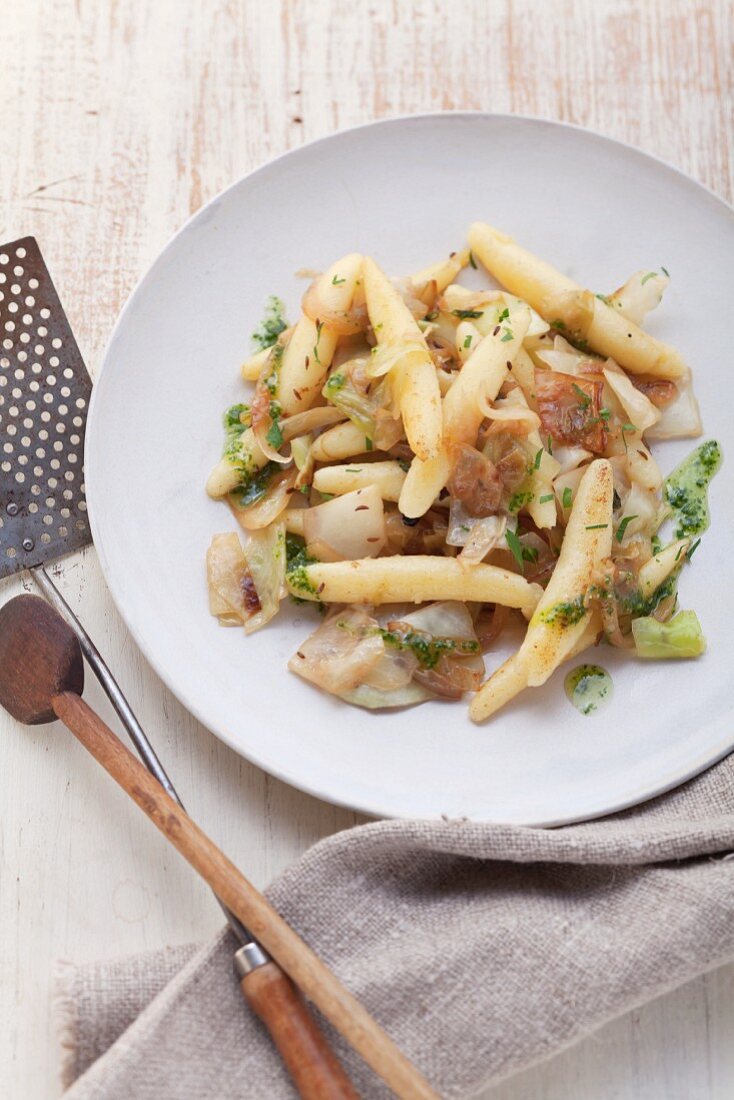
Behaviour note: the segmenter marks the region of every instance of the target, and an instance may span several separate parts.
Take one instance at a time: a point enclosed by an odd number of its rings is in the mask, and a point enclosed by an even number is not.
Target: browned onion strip
[[[642,376],[632,376],[630,380],[636,389],[643,393],[657,408],[666,408],[678,395],[678,389],[672,381],[658,378],[649,378]]]
[[[440,333],[433,331],[426,334],[426,340],[432,360],[437,368],[452,371],[459,367],[460,363],[455,345]]]
[[[342,410],[328,405],[323,405],[294,415],[282,420],[280,426],[284,442],[327,426],[346,420],[346,415]]]
[[[258,445],[267,459],[281,465],[288,465],[291,461],[291,455],[281,455],[278,450],[274,448],[267,438],[269,432],[273,422],[270,409],[272,398],[270,393],[264,384],[259,381],[251,407],[251,416],[252,430]]]
[[[366,330],[368,326],[368,319],[366,305],[353,306],[350,310],[334,310],[326,306],[321,299],[318,292],[318,279],[309,286],[302,299],[302,308],[304,313],[310,320],[328,325],[335,332],[340,335],[353,335]]]
[[[497,640],[505,628],[510,618],[510,609],[497,603],[493,609],[483,608],[475,623],[475,629],[482,653],[487,652]]]
[[[418,668],[413,674],[413,680],[426,688],[439,697],[454,700],[460,699],[465,692],[477,690],[481,684],[482,674],[478,669],[470,667],[459,658],[455,659],[443,656],[434,668]]]
[[[451,469],[448,485],[449,491],[453,497],[461,502],[471,517],[484,517],[496,514],[499,508],[503,491],[503,482],[493,462],[486,455],[467,444],[457,443],[451,449]]]
[[[677,600],[677,593],[673,592],[672,594],[661,601],[651,614],[655,618],[661,622],[666,622],[671,616],[675,608]]]
[[[479,290],[472,292],[465,291],[461,296],[460,302],[462,309],[475,310],[482,310],[492,303],[503,300],[503,295],[502,291],[484,290]],[[438,309],[443,312],[451,313],[458,303],[451,295],[447,298],[445,293],[438,298],[436,305]]]
[[[260,501],[244,506],[238,504],[235,494],[230,494],[227,499],[234,515],[241,527],[246,530],[259,530],[268,526],[277,519],[287,507],[293,492],[298,473],[297,468],[293,467],[273,475],[265,495]]]
[[[430,309],[434,308],[438,290],[436,279],[431,279],[425,282],[417,283],[411,279],[410,282],[413,297],[420,301]]]
[[[634,639],[632,634],[624,635],[621,630],[618,615],[618,607],[615,599],[602,599],[599,603],[605,637],[610,644],[618,648],[629,649],[634,648]]]

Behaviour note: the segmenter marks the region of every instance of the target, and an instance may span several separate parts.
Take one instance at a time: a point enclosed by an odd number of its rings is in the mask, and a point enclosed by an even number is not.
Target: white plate
[[[398,713],[367,714],[321,693],[286,671],[286,661],[312,627],[312,614],[296,609],[253,637],[220,626],[208,615],[203,556],[213,533],[234,527],[226,508],[207,499],[203,483],[221,448],[221,411],[244,395],[237,372],[268,293],[279,293],[295,316],[305,284],[293,274],[302,267],[321,269],[349,250],[369,251],[393,274],[410,273],[462,245],[471,220],[486,219],[595,291],[611,291],[640,267],[666,265],[674,280],[650,329],[682,350],[692,366],[707,434],[727,443],[731,433],[731,307],[734,228],[731,210],[698,184],[653,158],[589,132],[544,121],[476,114],[446,114],[388,121],[341,133],[285,155],[232,186],[197,214],[165,248],[126,305],[111,339],[91,406],[87,440],[87,487],[95,542],[112,595],[140,647],[172,692],[217,736],[274,775],[323,798],[377,815],[466,817],[528,823],[554,823],[587,818],[636,803],[697,773],[734,746],[730,659],[734,618],[730,563],[734,493],[726,464],[712,490],[714,522],[681,582],[681,604],[699,611],[710,651],[697,662],[644,664],[603,649],[598,656],[614,675],[614,702],[595,717],[583,718],[566,702],[560,672],[543,688],[527,692],[489,725],[471,725],[464,704],[431,703]],[[664,470],[671,469],[693,444],[658,444],[656,453]]]

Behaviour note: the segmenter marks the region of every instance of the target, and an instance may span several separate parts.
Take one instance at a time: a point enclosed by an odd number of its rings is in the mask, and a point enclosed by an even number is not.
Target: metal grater
[[[84,488],[84,431],[92,384],[35,238],[26,237],[0,247],[0,578],[47,562],[91,542]]]

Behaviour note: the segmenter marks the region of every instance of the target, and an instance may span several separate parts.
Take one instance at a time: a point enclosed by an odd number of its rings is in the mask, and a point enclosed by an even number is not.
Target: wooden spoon
[[[175,802],[81,697],[84,683],[83,657],[76,636],[54,609],[38,597],[23,594],[0,608],[0,703],[17,721],[32,725],[61,720],[246,926],[306,995],[398,1097],[408,1100],[439,1100],[429,1084],[383,1030],[255,888]],[[308,1100],[349,1100],[357,1096],[298,994],[273,964],[268,964],[243,977],[243,991],[272,1034],[302,1096]]]

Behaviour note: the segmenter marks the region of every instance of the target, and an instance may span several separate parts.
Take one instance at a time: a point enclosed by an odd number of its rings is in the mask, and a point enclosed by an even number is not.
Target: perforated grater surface
[[[83,483],[84,433],[92,384],[35,238],[28,237],[0,246],[0,577],[50,561],[91,541]]]

